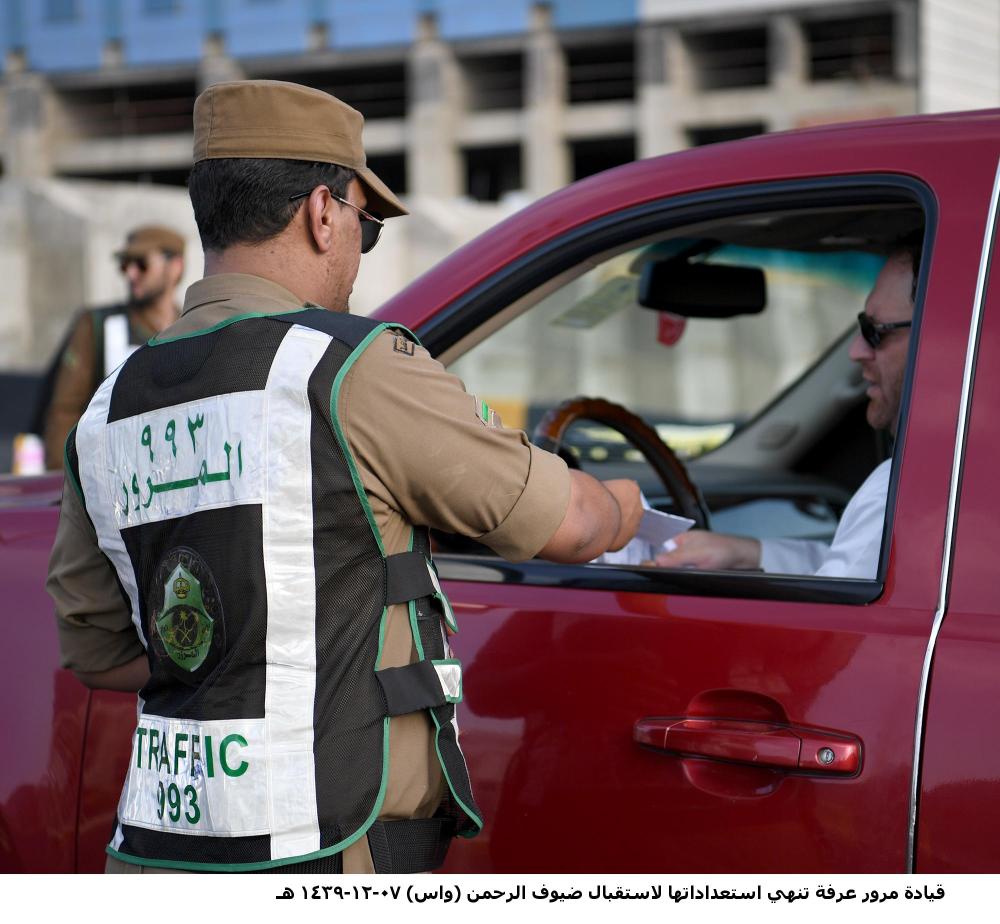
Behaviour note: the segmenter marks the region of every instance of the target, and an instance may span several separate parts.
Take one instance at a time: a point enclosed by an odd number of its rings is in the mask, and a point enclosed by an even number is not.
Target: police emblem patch
[[[177,665],[189,671],[195,671],[203,664],[210,648],[215,621],[204,609],[200,582],[179,563],[168,578],[165,588],[164,606],[156,619],[158,633],[168,654]]]
[[[155,597],[150,608],[150,635],[154,651],[175,675],[189,679],[209,661],[214,664],[224,644],[224,632],[221,607],[214,579],[205,562],[193,550],[182,548],[171,551],[160,563],[154,588]]]

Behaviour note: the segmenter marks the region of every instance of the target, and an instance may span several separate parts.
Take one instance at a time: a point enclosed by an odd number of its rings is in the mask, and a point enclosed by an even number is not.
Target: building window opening
[[[875,77],[891,77],[894,72],[893,18],[891,14],[807,22],[804,25],[809,51],[810,78],[814,81],[844,79],[862,80]]]
[[[116,87],[60,88],[59,96],[67,117],[75,133],[82,137],[113,137],[190,132],[196,86],[191,82],[135,85]]]
[[[606,138],[595,140],[578,141],[571,144],[571,152],[574,181],[591,175],[635,160],[636,148],[634,136],[614,138]]]
[[[66,179],[91,180],[106,182],[170,186],[186,188],[190,171],[188,168],[173,168],[125,170],[114,168],[104,172],[97,170],[90,171],[82,170],[68,170],[59,172],[59,177]]]
[[[406,171],[406,161],[404,153],[388,154],[371,155],[366,158],[367,165],[389,188],[392,192],[398,195],[403,195],[407,194]]]
[[[769,50],[767,29],[761,27],[720,32],[693,33],[686,36],[686,42],[699,89],[708,91],[766,85],[768,81],[768,58]]]
[[[689,146],[696,147],[711,144],[742,139],[765,133],[764,123],[755,122],[731,125],[700,127],[689,127],[687,131]]]
[[[620,100],[632,100],[635,96],[635,47],[633,42],[602,45],[591,45],[568,48],[566,54],[570,103],[581,103]]]
[[[257,68],[251,76],[293,82],[316,88],[333,95],[360,111],[367,120],[386,118],[404,118],[406,114],[406,74],[405,65],[401,63],[381,66],[372,66],[303,71],[275,70]]]
[[[71,22],[77,19],[78,15],[77,4],[76,0],[46,0],[45,7],[45,20],[49,23],[64,23]]]
[[[523,71],[523,55],[518,53],[460,58],[460,63],[465,83],[467,106],[471,112],[508,109],[522,109],[524,104]]]
[[[500,200],[504,194],[522,189],[521,151],[519,146],[497,146],[465,149],[463,155],[465,163],[466,185],[467,195],[474,200],[482,202],[495,202]]]
[[[169,14],[175,12],[177,8],[177,0],[144,0],[144,12],[148,15],[160,15]]]

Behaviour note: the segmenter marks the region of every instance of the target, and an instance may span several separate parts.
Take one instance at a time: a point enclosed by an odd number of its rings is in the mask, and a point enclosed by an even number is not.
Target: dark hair
[[[910,298],[912,303],[915,304],[919,272],[922,253],[923,239],[923,229],[910,233],[894,242],[890,248],[889,259],[898,258],[905,258],[910,264],[912,271],[912,280]]]
[[[194,165],[188,180],[188,188],[203,248],[218,252],[236,244],[257,244],[273,238],[285,229],[302,206],[304,199],[289,201],[290,197],[309,192],[318,185],[327,185],[334,195],[346,196],[347,186],[355,175],[353,170],[334,164],[267,158],[221,158],[202,160]]]

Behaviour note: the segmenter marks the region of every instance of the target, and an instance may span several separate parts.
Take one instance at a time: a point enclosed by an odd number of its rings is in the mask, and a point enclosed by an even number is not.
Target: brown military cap
[[[210,86],[199,95],[194,105],[194,161],[221,158],[276,158],[336,164],[354,170],[368,197],[368,207],[387,217],[407,214],[407,210],[383,182],[367,167],[362,141],[363,115],[334,96],[319,90],[288,82],[265,80],[245,80],[220,83]]]
[[[124,246],[113,255],[118,259],[125,257],[143,257],[155,250],[160,250],[174,255],[183,256],[185,248],[185,239],[179,233],[165,226],[150,225],[137,228],[130,231],[126,238]]]

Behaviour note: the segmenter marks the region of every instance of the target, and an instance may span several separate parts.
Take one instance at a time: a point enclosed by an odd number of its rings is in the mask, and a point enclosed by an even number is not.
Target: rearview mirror
[[[760,314],[766,304],[766,288],[764,272],[760,268],[706,263],[689,263],[683,260],[661,260],[647,263],[642,267],[638,291],[638,304],[644,307],[689,318],[708,318],[721,319],[744,315]]]

